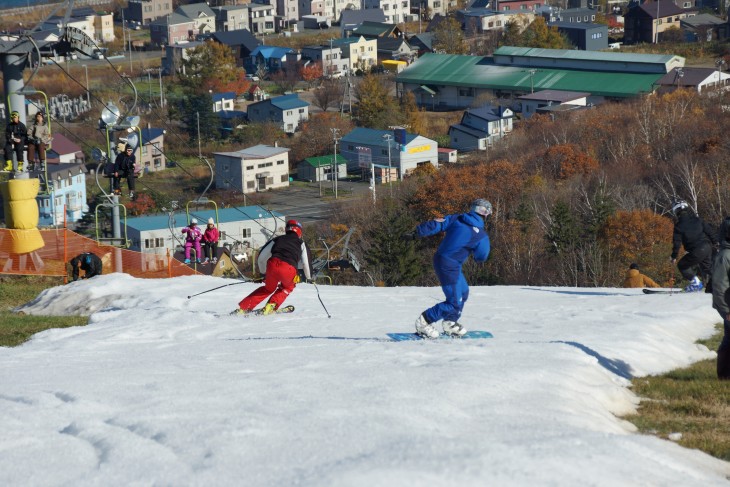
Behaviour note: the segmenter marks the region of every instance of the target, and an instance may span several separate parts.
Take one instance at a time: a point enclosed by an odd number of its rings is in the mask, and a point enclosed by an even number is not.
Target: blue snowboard
[[[406,341],[429,340],[415,333],[389,333],[386,335],[394,341]],[[460,339],[478,339],[493,338],[492,334],[486,331],[469,331],[464,335]],[[438,339],[460,340],[458,339],[445,334],[441,334]]]

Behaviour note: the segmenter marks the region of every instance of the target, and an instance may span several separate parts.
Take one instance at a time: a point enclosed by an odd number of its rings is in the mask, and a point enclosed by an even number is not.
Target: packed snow
[[[0,349],[0,485],[351,486],[593,486],[729,485],[730,464],[670,441],[640,434],[620,416],[635,411],[640,399],[630,390],[630,378],[663,372],[716,356],[695,340],[713,335],[718,317],[707,294],[643,295],[639,289],[496,286],[472,288],[461,322],[469,329],[491,331],[493,339],[393,342],[386,333],[412,331],[414,321],[423,310],[442,300],[441,288],[378,288],[300,285],[285,303],[297,307],[293,314],[245,318],[227,314],[258,285],[199,275],[161,280],[136,279],[125,274],[110,274],[44,291],[21,309],[27,314],[91,315],[89,326],[44,331],[20,347]],[[187,296],[228,284],[235,284],[197,296]]]

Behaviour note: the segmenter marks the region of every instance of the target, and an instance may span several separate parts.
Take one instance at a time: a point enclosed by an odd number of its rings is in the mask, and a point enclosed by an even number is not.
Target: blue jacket
[[[461,272],[461,267],[471,253],[475,261],[480,262],[486,261],[490,252],[490,241],[485,229],[483,217],[474,212],[464,213],[465,214],[449,215],[441,219],[425,222],[417,226],[416,231],[419,237],[431,236],[443,232],[447,232],[434,256],[434,268],[442,284],[451,284],[456,282]]]

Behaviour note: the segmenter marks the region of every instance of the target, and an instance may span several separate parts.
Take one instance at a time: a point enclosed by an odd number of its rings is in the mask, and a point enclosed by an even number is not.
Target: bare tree
[[[339,81],[335,79],[324,79],[319,87],[314,92],[313,104],[324,112],[330,107],[336,107],[341,103],[343,90]]]

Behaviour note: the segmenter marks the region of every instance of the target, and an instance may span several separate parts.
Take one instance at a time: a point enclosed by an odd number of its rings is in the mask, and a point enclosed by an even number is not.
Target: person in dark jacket
[[[258,262],[261,272],[265,274],[264,285],[256,289],[239,303],[239,308],[230,314],[246,314],[251,312],[260,302],[269,297],[268,301],[261,312],[265,315],[273,313],[279,308],[296,286],[297,269],[301,268],[308,281],[312,279],[309,249],[302,239],[302,225],[294,219],[286,222],[285,234],[268,241],[261,250],[258,258]]]
[[[627,272],[623,287],[628,288],[642,288],[647,287],[652,288],[656,288],[660,287],[655,281],[640,272],[638,264],[632,262]]]
[[[698,272],[708,282],[710,278],[712,259],[713,245],[717,243],[713,229],[693,212],[685,201],[681,200],[674,203],[672,210],[676,218],[673,235],[673,245],[671,257],[672,263],[676,263],[682,275],[689,283],[685,289],[686,292],[701,291],[705,286],[698,276]],[[677,264],[677,259],[681,245],[687,252]]]
[[[70,262],[72,269],[73,282],[79,280],[79,270],[83,270],[85,273],[81,279],[87,279],[102,274],[102,261],[98,256],[90,252],[86,252],[74,257]]]
[[[715,258],[712,270],[712,284],[713,306],[723,319],[724,335],[717,352],[717,375],[720,380],[730,380],[730,217],[726,217],[722,223],[718,235],[720,241],[720,250]]]
[[[17,160],[17,171],[23,171],[24,159],[24,154],[27,137],[27,127],[19,120],[19,112],[13,110],[10,115],[10,121],[6,127],[5,136],[6,134],[6,143],[4,147],[5,164],[4,171],[13,171],[12,155],[15,153]]]
[[[440,334],[432,324],[442,319],[443,330],[447,335],[463,336],[467,330],[458,322],[469,293],[469,288],[462,271],[462,265],[471,254],[476,262],[486,262],[490,252],[490,241],[485,228],[485,220],[492,212],[492,204],[484,199],[476,199],[468,213],[450,215],[418,225],[414,234],[410,234],[407,238],[432,236],[445,231],[445,235],[433,258],[433,265],[446,299],[423,312],[416,321],[416,333],[427,338],[437,338]]]
[[[126,178],[129,190],[130,190],[129,197],[133,199],[135,188],[135,168],[136,158],[134,155],[134,150],[132,146],[127,144],[124,151],[119,153],[116,158],[114,163],[113,182],[113,189],[114,193],[121,194],[120,181],[122,177]]]

